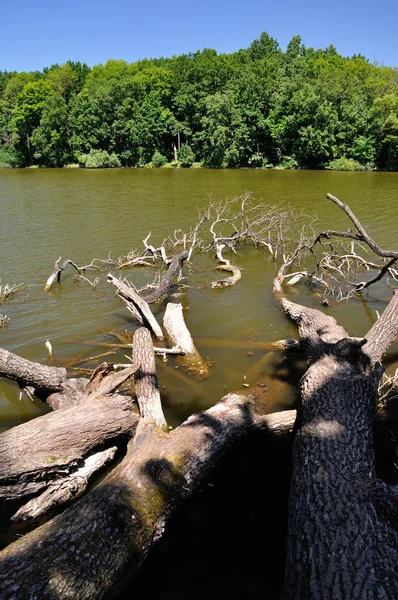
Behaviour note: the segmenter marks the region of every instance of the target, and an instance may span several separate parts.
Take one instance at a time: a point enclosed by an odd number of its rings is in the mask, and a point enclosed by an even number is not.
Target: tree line
[[[350,170],[398,170],[398,69],[372,64],[361,54],[343,58],[332,45],[323,50],[308,49],[298,36],[293,37],[284,53],[277,41],[264,32],[249,47],[230,54],[219,54],[212,49],[167,58],[147,59],[132,63],[117,59],[90,68],[84,63],[70,61],[34,72],[0,72],[0,167],[59,167],[74,164],[87,167],[133,167],[173,165],[188,167],[194,165],[216,168],[254,167],[323,168]]]

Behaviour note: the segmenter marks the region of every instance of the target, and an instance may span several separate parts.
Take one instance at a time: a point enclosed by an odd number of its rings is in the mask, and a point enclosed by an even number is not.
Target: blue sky
[[[322,49],[333,43],[341,54],[348,56],[358,52],[364,55],[372,62],[398,67],[398,0],[381,0],[377,3],[369,0],[336,0],[332,2],[316,2],[312,0],[289,0],[282,2],[263,0],[206,0],[196,3],[150,0],[107,0],[68,0],[0,0],[0,70],[36,70],[55,63],[63,64],[69,59],[93,65],[114,58],[131,62],[139,59],[194,52],[205,47],[214,48],[219,52],[230,52],[246,47],[264,31],[276,38],[283,50],[294,35],[301,35],[304,45]]]

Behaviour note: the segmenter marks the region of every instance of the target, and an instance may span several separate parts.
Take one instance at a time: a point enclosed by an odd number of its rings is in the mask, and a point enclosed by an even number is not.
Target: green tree
[[[31,143],[31,136],[40,123],[41,118],[47,98],[54,93],[50,86],[43,80],[27,83],[19,94],[12,115],[12,124],[15,135],[14,140],[15,149],[20,152],[24,159],[25,164],[30,165],[33,161],[33,149]]]
[[[194,162],[195,158],[195,155],[191,147],[187,144],[183,144],[178,152],[178,160],[182,167],[191,167]]]
[[[46,99],[44,105],[39,125],[35,130],[31,137],[31,143],[34,153],[34,158],[46,166],[55,167],[63,166],[72,159],[68,130],[68,109],[65,99],[59,94],[53,94]]]
[[[375,100],[372,111],[373,121],[373,129],[377,142],[377,162],[380,168],[391,170],[398,170],[398,95],[392,94],[387,94]]]

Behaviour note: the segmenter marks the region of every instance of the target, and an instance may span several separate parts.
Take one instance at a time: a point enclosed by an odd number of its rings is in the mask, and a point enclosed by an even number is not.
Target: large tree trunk
[[[121,434],[130,434],[137,425],[138,415],[133,412],[133,404],[131,398],[114,393],[111,397],[92,402],[83,402],[77,406],[47,414],[8,430],[0,435],[0,501],[26,497],[44,489],[54,481],[68,477],[81,466],[85,457],[105,444],[114,446],[114,442]]]
[[[133,435],[139,417],[133,410],[133,402],[129,396],[113,393],[116,388],[137,372],[139,366],[136,362],[119,372],[114,372],[112,365],[103,362],[95,371],[90,380],[84,379],[65,380],[66,369],[44,367],[0,349],[0,368],[3,375],[16,380],[22,385],[35,384],[54,411],[6,431],[0,435],[0,503],[15,500],[26,500],[37,492],[42,495],[31,500],[14,515],[15,520],[39,517],[53,507],[81,494],[85,490],[90,476],[115,455],[117,439],[122,435]]]
[[[293,469],[290,498],[286,573],[283,599],[357,599],[398,599],[398,556],[397,513],[388,487],[376,478],[373,448],[372,423],[376,410],[376,393],[381,372],[375,365],[397,334],[398,298],[396,294],[382,317],[370,331],[368,342],[349,337],[334,319],[316,310],[306,308],[282,299],[282,307],[298,326],[302,345],[310,365],[300,384],[301,403],[293,452]]]

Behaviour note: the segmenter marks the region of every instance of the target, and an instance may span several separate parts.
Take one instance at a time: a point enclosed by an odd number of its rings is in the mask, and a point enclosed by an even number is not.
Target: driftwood
[[[54,283],[56,281],[60,281],[62,271],[69,265],[75,268],[80,275],[83,269],[79,268],[74,262],[68,259],[64,261],[61,266],[60,264],[61,256],[55,263],[52,274],[50,276],[47,280],[45,287],[45,291],[49,291]]]
[[[229,264],[229,260],[227,265],[227,263],[217,266],[218,270],[224,271],[232,273],[230,277],[212,282],[211,286],[213,289],[218,288],[222,288],[229,287],[233,285],[241,279],[241,272],[239,268],[233,265]]]
[[[22,500],[33,494],[41,493],[40,498],[35,498],[17,513],[15,520],[35,517],[45,512],[51,507],[83,492],[92,473],[102,467],[115,454],[114,443],[122,434],[133,435],[138,417],[134,414],[131,398],[113,392],[138,370],[139,364],[136,362],[116,374],[110,364],[104,363],[97,368],[91,379],[64,380],[67,371],[53,367],[46,367],[1,350],[0,354],[3,360],[1,365],[3,376],[19,381],[20,385],[35,384],[55,411],[0,434],[0,501]]]
[[[203,360],[195,346],[189,331],[185,323],[182,310],[182,304],[168,303],[165,312],[163,324],[167,341],[174,347],[179,347],[182,351],[183,355],[178,361],[186,371],[200,379],[208,376],[209,370],[207,363]]]
[[[165,274],[160,281],[158,286],[152,293],[145,297],[146,302],[149,304],[156,302],[169,292],[171,286],[175,277],[181,272],[182,266],[184,262],[188,257],[189,252],[184,250],[177,255],[173,256],[170,262],[167,270]]]
[[[41,365],[22,358],[6,350],[0,348],[0,377],[4,377],[16,381],[21,388],[31,387],[39,393],[47,393],[56,392],[62,390],[62,385],[67,379],[67,373],[66,369]]]
[[[79,470],[86,466],[89,457],[115,445],[121,435],[132,436],[138,421],[137,414],[133,412],[133,404],[130,398],[119,394],[114,394],[101,400],[84,402],[76,406],[44,415],[0,434],[0,502],[16,499],[22,500],[34,494],[41,493],[49,488],[53,489],[66,481],[70,487],[81,478]],[[24,517],[32,516],[26,510]],[[80,481],[80,492],[84,491]],[[97,461],[97,468],[103,466]]]
[[[230,261],[226,259],[222,256],[222,250],[228,245],[233,248],[229,242],[222,243],[217,239],[215,237],[214,242],[216,250],[216,256],[218,260],[222,264],[217,267],[218,270],[225,271],[232,273],[233,274],[229,277],[221,280],[213,281],[211,285],[212,288],[222,288],[229,287],[233,285],[238,282],[241,278],[241,271],[237,266],[231,265]],[[212,230],[213,236],[215,235]]]
[[[149,327],[160,341],[164,341],[164,337],[162,331],[146,301],[130,286],[124,283],[109,273],[108,277],[108,281],[117,288],[117,295],[125,302],[132,313],[139,321],[142,324]]]

